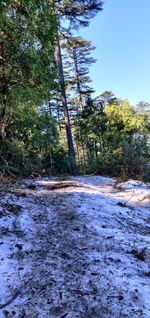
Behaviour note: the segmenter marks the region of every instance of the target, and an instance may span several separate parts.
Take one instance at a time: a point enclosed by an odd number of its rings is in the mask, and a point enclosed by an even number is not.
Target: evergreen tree
[[[69,114],[68,109],[65,84],[64,73],[62,61],[62,56],[60,44],[60,34],[63,17],[69,22],[68,30],[70,31],[73,28],[78,28],[81,26],[88,26],[91,18],[95,16],[98,11],[102,10],[102,1],[92,0],[88,0],[76,1],[78,0],[70,1],[63,0],[61,1],[55,1],[54,6],[54,11],[58,18],[58,28],[56,42],[56,54],[58,70],[60,82],[61,96],[64,112],[66,131],[70,158],[71,166],[71,170],[72,174],[76,174],[77,170],[75,158],[75,154],[72,136],[71,129]]]
[[[117,98],[116,98],[114,93],[111,91],[104,91],[104,92],[100,94],[100,95],[96,97],[95,102],[101,102],[106,106],[112,104],[116,104],[117,106],[118,102]]]
[[[96,60],[90,56],[91,52],[96,48],[90,43],[92,42],[85,40],[80,37],[70,37],[64,45],[65,48],[67,52],[66,56],[69,58],[66,58],[68,77],[66,81],[67,82],[69,83],[69,88],[72,90],[70,91],[75,93],[74,100],[75,108],[80,110],[81,112],[83,109],[83,96],[84,98],[84,102],[86,97],[94,91],[89,85],[90,82],[92,82],[88,74],[89,72],[89,66],[91,66],[91,64],[96,62]]]
[[[72,136],[71,129],[69,114],[68,110],[66,93],[64,75],[62,62],[62,58],[60,44],[59,38],[57,35],[57,42],[56,53],[57,63],[59,75],[60,85],[61,93],[61,97],[63,106],[65,123],[67,138],[68,142],[69,154],[70,156],[71,172],[74,176],[75,175],[77,174],[77,170],[75,158],[75,154]]]
[[[150,103],[144,101],[140,101],[135,107],[136,110],[139,114],[145,112],[150,115]]]
[[[86,101],[86,104],[82,112],[78,117],[76,123],[76,134],[75,134],[78,145],[80,144],[83,153],[83,148],[84,150],[84,161],[90,162],[94,161],[97,157],[99,151],[103,152],[104,143],[103,138],[104,138],[104,134],[107,128],[107,122],[108,120],[106,115],[103,109],[103,105],[94,103],[94,102],[89,96]]]

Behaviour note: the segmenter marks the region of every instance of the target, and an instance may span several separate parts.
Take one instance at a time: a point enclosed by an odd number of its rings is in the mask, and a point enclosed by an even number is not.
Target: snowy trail
[[[139,182],[131,180],[117,185],[115,180],[102,177],[90,176],[86,177],[69,178],[68,182],[77,182],[78,186],[48,190],[47,185],[56,185],[59,179],[27,180],[21,187],[0,196],[1,201],[0,214],[0,302],[0,318],[9,317],[21,318],[26,317],[57,318],[128,318],[150,318],[150,187]],[[32,183],[34,185],[32,190],[28,185]],[[10,300],[10,304],[6,303]]]

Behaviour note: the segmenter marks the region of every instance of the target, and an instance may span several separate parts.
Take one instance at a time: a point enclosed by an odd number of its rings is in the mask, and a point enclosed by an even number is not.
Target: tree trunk
[[[0,57],[1,55],[0,64],[0,71],[2,87],[1,89],[3,97],[2,107],[0,117],[0,131],[1,137],[4,137],[5,135],[5,129],[7,125],[7,113],[6,115],[7,110],[7,106],[8,88],[8,84],[5,75],[4,55],[4,47],[2,41],[0,44]]]
[[[63,106],[64,115],[66,131],[68,143],[69,154],[70,158],[71,170],[72,175],[76,175],[77,173],[77,168],[76,164],[74,147],[73,142],[71,130],[70,120],[69,115],[67,103],[66,92],[65,88],[65,84],[63,68],[61,52],[59,37],[58,33],[57,35],[57,39],[56,54],[57,64],[59,76],[61,92],[61,98]]]
[[[86,168],[85,167],[86,161],[84,148],[84,144],[82,142],[82,147],[83,159],[83,163],[84,175],[86,174]]]
[[[80,81],[79,77],[78,64],[77,58],[76,49],[77,48],[73,47],[73,56],[75,68],[75,74],[77,87],[77,91],[79,96],[79,102],[81,113],[83,110],[83,105],[81,92]]]
[[[60,117],[60,112],[58,99],[56,100],[57,102],[57,118],[59,129],[60,133],[61,132],[61,128]]]

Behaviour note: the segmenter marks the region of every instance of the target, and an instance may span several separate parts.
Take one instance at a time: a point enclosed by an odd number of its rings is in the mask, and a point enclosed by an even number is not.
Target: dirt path
[[[72,181],[77,182],[77,186],[60,187],[56,189],[50,189],[46,186],[55,185],[58,180],[51,180],[27,181],[21,190],[1,195],[0,221],[1,225],[0,238],[0,269],[1,277],[0,286],[1,290],[0,301],[0,318],[9,317],[21,318],[26,317],[33,318],[37,317],[42,318],[76,318],[150,318],[150,227],[149,223],[150,219],[148,203],[140,205],[139,201],[130,200],[127,204],[126,202],[133,192],[132,186],[128,193],[126,188],[118,189],[114,186],[115,180],[99,177],[90,177],[88,178],[77,178]],[[137,191],[141,191],[139,195],[145,195],[138,186]],[[35,187],[29,186],[32,182]],[[144,191],[150,191],[146,187]]]

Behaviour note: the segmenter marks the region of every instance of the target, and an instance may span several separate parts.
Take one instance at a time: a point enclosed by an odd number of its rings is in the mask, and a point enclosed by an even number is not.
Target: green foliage
[[[83,102],[88,94],[94,91],[92,87],[88,85],[92,82],[89,75],[89,68],[92,64],[96,62],[96,60],[90,56],[92,51],[95,49],[91,42],[79,37],[70,36],[63,42],[62,46],[64,50],[63,51],[64,69],[65,79],[67,90],[70,94],[71,103],[71,107],[74,111],[78,110],[82,111],[83,107]]]
[[[103,6],[103,2],[100,0],[67,0],[68,1],[64,0],[60,1],[55,1],[55,8],[57,13],[59,17],[67,19],[70,23],[70,26],[75,29],[77,29],[82,26],[88,26],[91,18],[93,18],[98,12],[102,10]]]
[[[0,76],[1,80],[0,85],[0,122],[1,134],[4,135],[6,129],[11,115],[11,111],[17,108],[19,103],[33,102],[39,105],[48,99],[50,88],[54,87],[54,80],[56,76],[54,61],[54,44],[56,25],[56,20],[50,9],[48,0],[19,1],[2,1],[1,5],[0,32]]]
[[[56,120],[48,114],[44,108],[41,108],[37,110],[35,105],[29,104],[24,107],[21,103],[17,110],[13,112],[7,133],[8,138],[2,140],[2,144],[0,148],[1,154],[1,159],[0,163],[1,171],[5,171],[9,174],[13,173],[18,175],[22,174],[26,175],[35,172],[39,173],[48,171],[52,169],[53,156],[58,150],[60,148],[58,139],[59,137],[58,130]]]
[[[141,102],[134,109],[128,102],[117,99],[111,91],[106,91],[93,100],[89,97],[92,90],[88,85],[90,81],[88,74],[88,68],[95,60],[89,56],[94,48],[91,43],[76,36],[74,31],[80,27],[89,25],[90,19],[95,16],[98,11],[102,10],[103,1],[93,0],[72,1],[26,0],[0,1],[0,10],[1,14],[0,21],[0,174],[6,174],[10,176],[22,176],[34,173],[43,174],[63,174],[70,173],[71,165],[76,163],[72,152],[68,158],[64,126],[66,126],[68,140],[69,150],[74,150],[72,140],[74,141],[78,163],[79,173],[97,173],[126,178],[140,178],[145,181],[149,181],[150,169],[149,163],[150,153],[150,140],[149,103]],[[59,42],[62,44],[62,34],[69,54],[69,64],[67,61],[67,78],[70,86],[66,85],[63,78],[63,68],[61,71],[62,85],[60,85],[56,68],[55,55],[55,49]],[[71,119],[73,136],[68,128],[70,124],[66,100],[64,104],[66,94],[65,90],[69,87],[71,91],[67,95],[69,102],[69,110],[73,110]],[[65,122],[62,113],[62,107],[60,103],[60,90],[62,95]],[[59,52],[59,61],[61,60],[61,52]],[[63,25],[64,17],[67,22]]]
[[[139,115],[129,104],[128,102],[112,104],[112,103],[104,107],[94,104],[90,99],[83,112],[80,116],[76,124],[77,128],[76,138],[79,148],[84,151],[84,157],[79,161],[82,174],[83,170],[87,173],[97,173],[120,177],[121,176],[125,178],[129,177],[136,178],[144,178],[144,174],[143,172],[145,165],[149,162],[150,152],[148,141],[149,129],[149,125],[148,116],[144,113]]]

